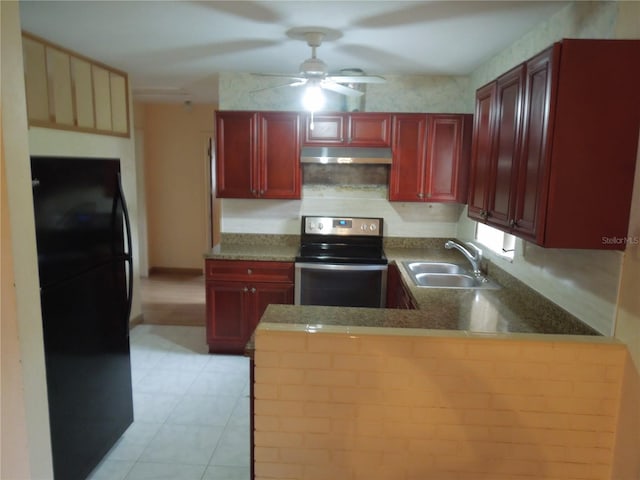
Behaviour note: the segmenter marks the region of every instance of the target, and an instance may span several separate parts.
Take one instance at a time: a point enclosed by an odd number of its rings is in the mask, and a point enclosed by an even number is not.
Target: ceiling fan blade
[[[329,77],[333,82],[340,83],[384,83],[387,81],[383,77],[374,75],[355,75],[351,76],[339,75],[329,75]]]
[[[335,92],[344,95],[348,96],[357,97],[361,96],[365,93],[349,87],[335,83],[331,81],[325,81],[320,84],[321,88]]]
[[[306,78],[297,74],[275,73],[252,73],[252,75],[266,77],[271,77],[288,78],[293,80],[302,81],[306,81]]]
[[[306,84],[306,80],[301,80],[303,81],[296,81],[283,84],[275,85],[270,86],[254,90],[251,90],[250,93],[256,93],[268,90],[280,88],[285,87],[294,87],[301,86],[305,84]]]

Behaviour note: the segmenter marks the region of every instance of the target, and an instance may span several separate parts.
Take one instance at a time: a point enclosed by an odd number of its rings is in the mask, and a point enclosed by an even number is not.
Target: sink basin
[[[403,262],[410,273],[415,275],[424,274],[468,274],[468,271],[460,265],[451,263],[415,261],[410,261],[406,262]]]
[[[475,277],[469,270],[458,264],[438,262],[414,261],[404,261],[403,264],[410,275],[416,286],[430,288],[479,289],[497,289],[501,287],[484,277]]]

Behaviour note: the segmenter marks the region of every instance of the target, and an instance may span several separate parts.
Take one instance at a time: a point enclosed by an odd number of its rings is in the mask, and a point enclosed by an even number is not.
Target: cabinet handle
[[[252,269],[248,268],[250,269],[247,269],[247,274],[251,275],[252,273]]]

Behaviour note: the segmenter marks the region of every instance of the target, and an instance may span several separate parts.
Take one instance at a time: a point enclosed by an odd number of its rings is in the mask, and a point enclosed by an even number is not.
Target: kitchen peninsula
[[[390,262],[399,268],[400,277],[418,308],[413,310],[281,305],[268,306],[247,348],[253,357],[254,447],[255,478],[384,478],[527,478],[603,478],[610,465],[624,367],[627,359],[624,345],[595,331],[489,263],[489,277],[501,285],[500,290],[430,289],[414,287],[401,261],[421,259],[467,262],[459,253],[444,250],[444,239],[430,239],[418,244],[399,239],[389,239],[384,250]],[[296,249],[272,238],[257,247],[225,245],[206,256],[207,260],[292,262]]]
[[[623,344],[604,337],[546,334],[497,333],[413,328],[411,324],[395,328],[400,317],[388,310],[360,312],[354,309],[273,305],[268,308],[255,334],[254,379],[254,450],[256,478],[416,479],[421,478],[544,479],[605,478],[610,468],[626,352]]]

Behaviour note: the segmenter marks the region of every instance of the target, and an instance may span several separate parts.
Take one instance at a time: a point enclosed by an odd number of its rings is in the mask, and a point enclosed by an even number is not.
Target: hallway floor
[[[164,273],[154,274],[140,279],[142,308],[145,324],[174,325],[205,326],[206,313],[205,306],[205,291],[204,276],[200,274]]]

